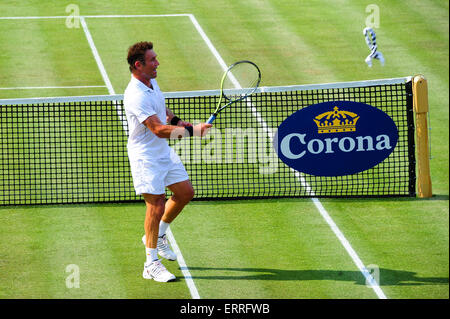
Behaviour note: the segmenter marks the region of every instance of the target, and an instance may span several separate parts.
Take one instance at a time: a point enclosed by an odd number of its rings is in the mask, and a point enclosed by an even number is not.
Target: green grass
[[[366,287],[364,279],[325,222],[316,212],[311,202],[306,199],[219,202],[220,214],[217,203],[197,202],[190,204],[173,225],[172,229],[198,289],[203,298],[376,298],[372,290]],[[141,279],[143,247],[140,241],[144,209],[141,204],[102,205],[5,207],[0,220],[2,239],[0,247],[2,273],[7,275],[0,283],[1,298],[190,298],[177,263],[164,262],[179,279],[168,288],[161,284]],[[341,210],[331,214],[367,265],[374,264],[380,267],[380,286],[389,298],[442,298],[448,290],[448,268],[444,267],[447,257],[448,237],[440,226],[442,212],[424,214],[426,207],[422,205],[410,214],[393,210],[387,212],[378,207],[367,211],[367,205],[383,202],[394,209],[396,200],[332,200]],[[76,264],[80,269],[80,289],[66,287],[66,266]],[[329,200],[323,200],[326,207]]]
[[[76,2],[82,15],[192,13],[227,63],[246,58],[256,62],[262,70],[264,86],[305,84],[401,77],[422,73],[428,79],[432,146],[431,170],[434,196],[430,199],[322,199],[322,204],[349,241],[365,265],[377,265],[380,270],[380,287],[389,299],[449,298],[448,282],[449,142],[449,41],[448,30],[449,6],[447,1],[377,1],[380,11],[380,28],[376,29],[379,48],[386,58],[386,65],[382,68],[376,60],[372,69],[363,62],[369,52],[362,34],[368,1],[237,1],[139,1],[134,5],[121,1],[88,1]],[[192,202],[171,227],[202,298],[377,298],[373,291],[365,286],[364,278],[309,199],[276,199],[272,200],[200,202]],[[140,239],[143,231],[144,204],[127,204],[0,207],[0,298],[191,298],[177,263],[164,263],[180,280],[169,285],[143,280],[141,275],[144,252]],[[122,93],[130,77],[125,58],[127,47],[137,40],[152,40],[161,63],[158,82],[164,91],[216,89],[221,75],[221,68],[187,17],[143,19],[85,19],[116,93]],[[64,19],[46,20],[0,20],[0,87],[104,85],[82,28],[65,28]],[[1,1],[0,10],[2,16],[30,16],[65,15],[66,1]],[[106,88],[83,89],[0,90],[0,98],[109,94]],[[71,264],[80,266],[80,289],[66,288],[66,266]]]
[[[32,206],[24,208],[14,208],[6,214],[6,210],[2,210],[2,238],[9,238],[1,241],[1,269],[3,274],[0,286],[0,298],[157,298],[190,298],[184,279],[170,285],[170,290],[162,284],[150,285],[142,278],[144,248],[140,239],[143,233],[142,214],[137,214],[138,210],[134,206],[115,205],[83,206]],[[80,288],[66,288],[66,278],[70,275],[66,271],[66,266],[76,264],[80,270]],[[175,263],[170,263],[167,268],[178,277],[182,277]],[[139,234],[133,238],[130,233]]]
[[[443,298],[448,292],[448,273],[447,260],[449,242],[447,228],[440,225],[448,223],[448,216],[445,206],[441,204],[446,200],[437,198],[433,200],[420,200],[412,201],[405,199],[364,200],[321,200],[331,216],[340,227],[362,259],[368,264],[376,264],[380,266],[380,283],[383,290],[389,298],[399,298]],[[398,209],[399,204],[402,208]]]

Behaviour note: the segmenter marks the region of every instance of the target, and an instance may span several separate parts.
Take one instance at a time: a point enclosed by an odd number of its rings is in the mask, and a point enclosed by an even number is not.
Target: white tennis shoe
[[[152,279],[158,282],[167,282],[175,280],[176,278],[173,274],[169,272],[161,262],[160,260],[156,260],[152,262],[148,264],[149,263],[144,263],[144,265],[143,278],[148,279]]]
[[[177,259],[177,255],[172,251],[168,243],[168,241],[166,236],[164,233],[164,235],[158,238],[157,245],[157,250],[159,255],[164,258],[171,261],[175,261]],[[142,241],[145,246],[146,244],[146,238],[145,234],[142,238]]]

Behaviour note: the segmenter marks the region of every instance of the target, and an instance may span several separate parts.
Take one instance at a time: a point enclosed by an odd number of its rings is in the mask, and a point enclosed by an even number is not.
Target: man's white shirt
[[[129,134],[127,147],[130,158],[143,158],[153,160],[170,158],[173,151],[169,146],[166,139],[157,137],[153,132],[142,123],[149,117],[156,114],[162,123],[166,125],[166,109],[164,96],[159,87],[155,79],[150,79],[153,90],[131,75],[131,79],[124,93],[124,106],[128,124]]]

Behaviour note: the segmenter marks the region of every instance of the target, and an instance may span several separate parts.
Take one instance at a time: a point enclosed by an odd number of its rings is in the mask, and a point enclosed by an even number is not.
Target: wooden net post
[[[428,94],[427,81],[423,75],[416,75],[413,80],[413,104],[416,122],[416,134],[417,156],[417,165],[418,169],[417,184],[417,195],[421,198],[427,198],[432,196],[432,189],[430,172],[428,136],[427,114],[429,110],[428,101]]]

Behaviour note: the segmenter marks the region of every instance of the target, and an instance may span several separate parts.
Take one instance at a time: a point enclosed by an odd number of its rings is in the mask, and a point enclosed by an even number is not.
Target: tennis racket
[[[257,65],[251,61],[243,60],[235,63],[228,67],[221,80],[221,94],[216,109],[207,121],[207,123],[211,125],[221,111],[232,104],[245,99],[256,91],[261,81],[261,73]],[[225,105],[222,105],[222,101],[224,101]]]

